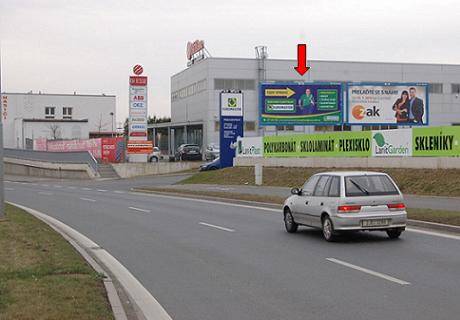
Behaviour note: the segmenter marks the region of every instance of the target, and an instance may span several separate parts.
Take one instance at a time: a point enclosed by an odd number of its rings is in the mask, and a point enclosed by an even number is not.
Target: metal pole
[[[114,113],[112,112],[110,112],[111,117],[112,121],[111,122],[111,126],[112,130],[111,130],[112,132],[111,133],[112,139],[114,135]]]
[[[1,117],[0,126],[0,219],[5,217],[4,204],[4,161],[3,157],[4,153],[3,146],[3,116]],[[2,81],[1,62],[1,45],[0,48],[0,95],[2,103],[3,103],[3,96],[1,86]]]

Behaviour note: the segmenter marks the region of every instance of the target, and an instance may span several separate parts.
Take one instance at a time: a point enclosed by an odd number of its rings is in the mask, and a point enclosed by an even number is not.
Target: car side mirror
[[[291,190],[291,194],[294,195],[300,195],[301,193],[301,189],[297,188],[292,188]]]

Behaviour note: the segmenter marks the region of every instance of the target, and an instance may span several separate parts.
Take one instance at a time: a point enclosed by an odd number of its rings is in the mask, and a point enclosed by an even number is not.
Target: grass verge
[[[66,240],[44,223],[20,209],[6,204],[5,209],[7,218],[0,223],[0,319],[4,320],[23,319],[67,319],[114,319],[107,297],[101,276],[93,270]]]
[[[141,192],[166,193],[190,195],[194,195],[206,197],[213,197],[236,200],[240,200],[262,202],[282,205],[285,199],[285,198],[274,196],[267,196],[246,194],[212,191],[214,192],[192,190],[172,189],[149,187],[143,187],[135,190]],[[460,226],[460,211],[446,211],[427,209],[408,208],[408,218],[410,219],[431,222]]]
[[[368,170],[370,171],[386,172],[395,180],[403,193],[412,194],[446,196],[460,196],[460,170],[456,169],[421,169],[375,168]],[[363,170],[363,168],[351,168],[347,169],[329,168],[298,168],[276,167],[263,167],[263,183],[267,186],[297,187],[303,185],[307,178],[316,173],[321,172],[335,170],[341,171],[358,170]],[[212,171],[195,173],[194,175],[180,182],[183,184],[211,184],[234,185],[254,185],[254,167],[233,167]]]

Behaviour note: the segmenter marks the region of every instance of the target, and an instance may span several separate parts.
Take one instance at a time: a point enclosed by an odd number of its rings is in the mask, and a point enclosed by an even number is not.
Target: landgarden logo
[[[375,143],[373,153],[374,151],[374,155],[395,156],[405,156],[410,155],[410,148],[400,143],[393,143],[389,142],[381,132],[376,132],[373,136]]]

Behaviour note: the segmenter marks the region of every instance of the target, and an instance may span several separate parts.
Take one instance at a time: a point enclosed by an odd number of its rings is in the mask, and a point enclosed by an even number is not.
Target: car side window
[[[310,177],[303,186],[302,189],[302,195],[308,195],[308,196],[312,195],[316,185],[320,177],[320,176],[315,175],[315,176]]]
[[[331,178],[331,179],[329,191],[329,197],[339,197],[340,195],[340,178],[336,176],[335,176]]]
[[[321,176],[321,177],[316,185],[316,187],[313,194],[315,196],[321,196],[325,195],[325,189],[327,193],[327,191],[326,187],[330,178],[329,176]]]

